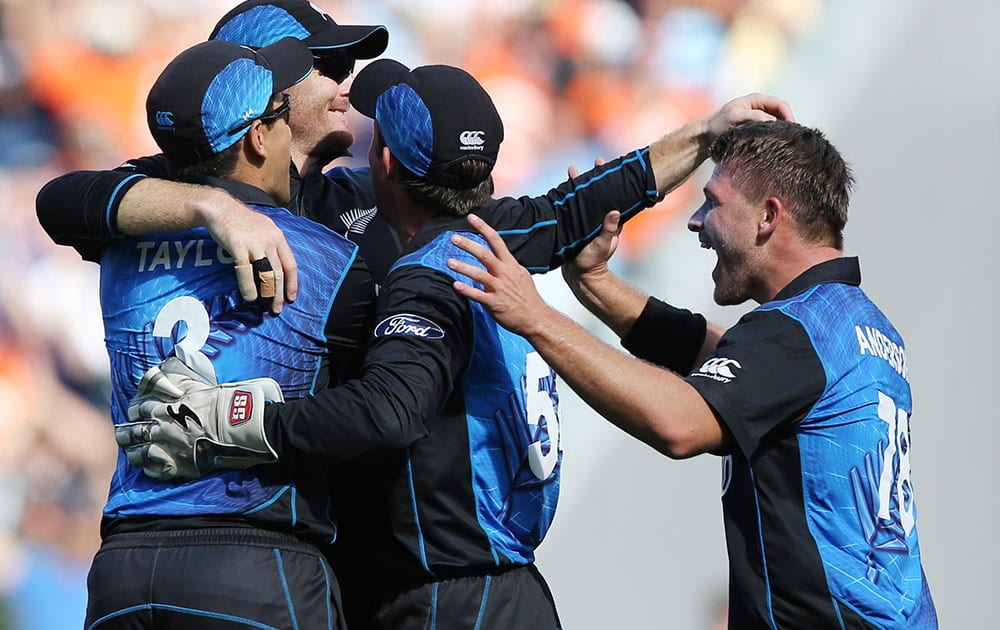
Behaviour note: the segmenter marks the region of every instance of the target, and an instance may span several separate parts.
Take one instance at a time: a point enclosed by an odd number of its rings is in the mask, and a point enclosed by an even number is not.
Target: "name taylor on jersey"
[[[138,272],[146,272],[181,269],[186,266],[195,267],[206,267],[217,263],[226,264],[233,264],[236,260],[217,243],[210,239],[196,239],[194,240],[160,241],[138,241],[135,246],[138,252]]]

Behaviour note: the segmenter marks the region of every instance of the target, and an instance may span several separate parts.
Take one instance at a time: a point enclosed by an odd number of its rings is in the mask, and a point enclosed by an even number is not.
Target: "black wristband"
[[[626,335],[621,340],[621,345],[635,356],[681,374],[690,372],[704,342],[708,323],[703,315],[684,309],[676,308],[650,296],[642,312]]]

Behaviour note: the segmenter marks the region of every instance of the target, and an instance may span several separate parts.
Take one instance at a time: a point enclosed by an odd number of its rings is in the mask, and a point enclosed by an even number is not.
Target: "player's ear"
[[[396,175],[401,167],[401,163],[398,160],[392,153],[388,146],[383,145],[381,151],[380,157],[384,171],[388,174],[392,175]]]
[[[373,135],[369,158],[372,162],[372,166],[378,165],[381,171],[387,175],[393,175],[398,171],[399,163],[394,156],[384,141],[378,122],[373,120]]]
[[[763,205],[759,221],[757,228],[758,240],[765,240],[771,236],[779,223],[783,220],[787,211],[781,199],[777,197],[771,196],[766,199]]]
[[[244,148],[252,162],[255,159],[262,159],[267,157],[267,138],[270,128],[260,120],[254,120],[243,140],[244,144]]]

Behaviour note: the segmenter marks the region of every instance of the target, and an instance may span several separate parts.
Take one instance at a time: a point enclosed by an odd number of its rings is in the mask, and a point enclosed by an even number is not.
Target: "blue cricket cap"
[[[383,139],[396,158],[410,171],[425,181],[450,188],[472,188],[488,177],[489,171],[476,181],[470,181],[453,170],[453,166],[469,160],[483,161],[492,167],[495,163],[503,137],[502,121],[489,94],[473,76],[459,68],[443,65],[420,66],[411,70],[396,60],[382,59],[371,63],[359,72],[351,87],[351,104],[360,113],[377,121]]]
[[[376,57],[384,52],[388,43],[388,32],[385,26],[339,25],[327,14],[306,0],[249,0],[239,4],[220,19],[209,39],[220,39],[256,48],[267,46],[284,37],[293,37],[304,41],[314,54],[338,51],[345,52],[357,59],[367,59]]]
[[[241,139],[249,128],[246,124],[267,112],[274,95],[301,81],[312,71],[313,57],[299,39],[286,38],[257,51],[226,41],[209,41],[194,46],[184,51],[168,64],[151,88],[146,103],[147,121],[153,137],[168,158],[177,165],[189,165],[223,151]]]

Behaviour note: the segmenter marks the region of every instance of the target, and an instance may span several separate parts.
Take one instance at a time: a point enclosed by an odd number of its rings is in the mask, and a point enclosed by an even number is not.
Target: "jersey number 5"
[[[528,458],[531,471],[539,480],[547,479],[554,469],[558,461],[560,433],[559,420],[552,400],[555,384],[551,369],[536,351],[526,354],[526,413],[528,427],[532,441],[529,445]],[[548,437],[547,452],[544,442],[546,435]]]

